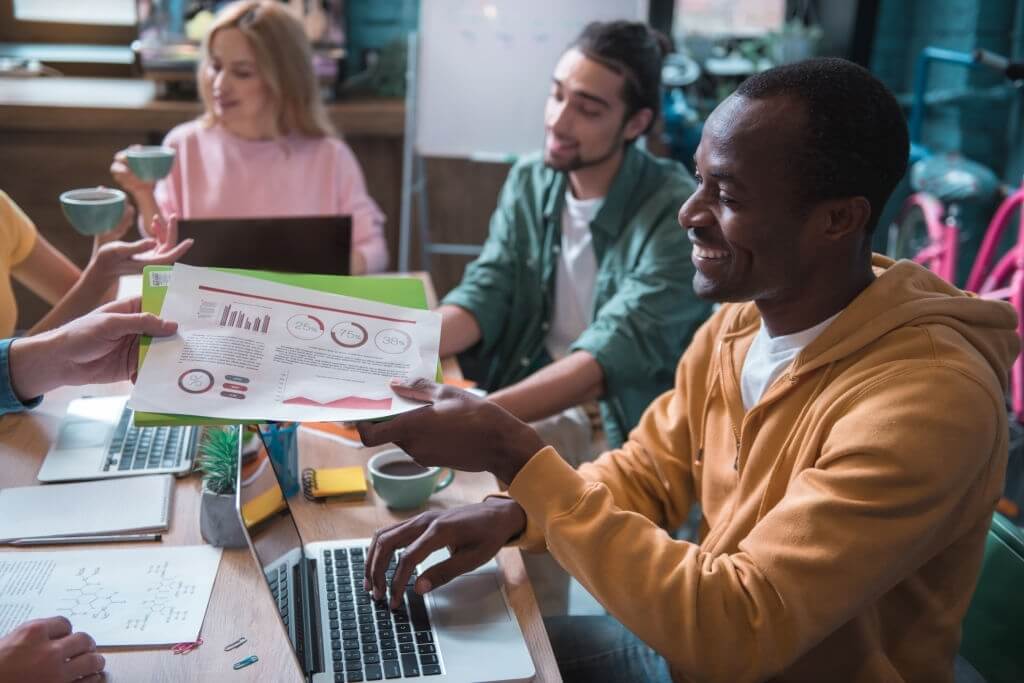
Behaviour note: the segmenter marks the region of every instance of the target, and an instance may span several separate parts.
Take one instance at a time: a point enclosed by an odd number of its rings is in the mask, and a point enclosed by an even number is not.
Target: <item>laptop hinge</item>
[[[300,565],[301,594],[305,597],[302,613],[302,618],[305,625],[306,644],[303,664],[306,674],[318,673],[324,671],[320,628],[322,623],[319,606],[319,596],[317,566],[316,560],[304,556]]]

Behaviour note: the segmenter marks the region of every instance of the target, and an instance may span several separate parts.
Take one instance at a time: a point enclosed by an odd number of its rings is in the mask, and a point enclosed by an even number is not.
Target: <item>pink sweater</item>
[[[340,214],[352,216],[352,249],[363,254],[369,272],[380,272],[387,266],[388,254],[382,227],[384,216],[367,191],[359,164],[349,147],[336,137],[308,138],[295,135],[280,140],[258,141],[242,139],[217,126],[206,128],[196,120],[175,127],[165,138],[164,145],[176,148],[177,158],[170,175],[156,184],[155,198],[164,216],[173,213],[184,219],[321,215]]]

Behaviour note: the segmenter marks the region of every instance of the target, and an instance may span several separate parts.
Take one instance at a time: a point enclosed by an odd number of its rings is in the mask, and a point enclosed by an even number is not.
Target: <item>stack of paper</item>
[[[377,419],[416,408],[423,404],[399,398],[390,388],[390,379],[437,378],[441,316],[426,310],[422,282],[415,278],[359,278],[278,274],[199,268],[176,264],[171,271],[145,269],[143,307],[180,324],[176,335],[146,342],[140,372],[129,404],[136,412],[135,424],[204,423],[212,419],[236,422],[280,420],[308,422]]]
[[[9,488],[0,491],[0,543],[49,538],[74,538],[163,531],[168,528],[174,477],[162,474],[73,483]]]

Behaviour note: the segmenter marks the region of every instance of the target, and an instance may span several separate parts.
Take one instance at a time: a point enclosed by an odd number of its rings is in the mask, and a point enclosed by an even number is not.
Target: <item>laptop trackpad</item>
[[[433,601],[432,614],[439,626],[445,628],[454,628],[464,626],[480,626],[485,624],[502,623],[510,619],[497,579],[492,572],[468,574],[458,578],[429,594]]]
[[[59,433],[56,450],[67,450],[89,448],[100,448],[104,446],[112,428],[109,423],[95,420],[67,421]]]

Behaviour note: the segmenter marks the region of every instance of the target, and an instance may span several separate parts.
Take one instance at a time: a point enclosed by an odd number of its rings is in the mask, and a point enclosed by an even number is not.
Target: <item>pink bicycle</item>
[[[999,72],[1012,82],[1024,77],[1024,63],[1011,62],[1002,56],[980,49],[969,52],[962,52],[931,46],[922,49],[915,66],[912,106],[909,119],[910,157],[910,184],[914,192],[904,203],[897,218],[889,228],[887,251],[893,258],[909,258],[925,266],[948,281],[955,282],[960,238],[959,221],[960,205],[966,202],[987,203],[999,188],[998,178],[991,170],[958,154],[936,155],[922,143],[930,67],[935,62],[977,69],[989,69]],[[939,98],[949,96],[932,93]]]
[[[887,252],[894,258],[909,257],[915,262],[924,266],[949,282],[954,282],[957,262],[960,233],[954,204],[947,217],[946,206],[935,196],[924,191],[917,191],[910,195],[904,202],[890,232]]]
[[[976,293],[983,298],[1009,301],[1018,314],[1018,334],[1024,341],[1024,212],[1020,213],[1016,243],[997,260],[997,252],[1003,236],[1009,226],[1014,212],[1024,206],[1024,182],[1001,203],[987,228],[965,288]],[[1011,403],[1013,412],[1019,422],[1024,423],[1024,356],[1018,356],[1011,371]]]
[[[935,61],[1000,71],[1012,82],[1024,78],[1024,65],[983,50],[966,53],[930,47],[922,50],[915,73],[914,96],[910,120],[911,162],[910,184],[914,192],[904,203],[897,218],[889,228],[887,251],[893,258],[909,258],[928,268],[947,281],[955,283],[962,234],[959,221],[960,203],[989,201],[1001,189],[998,179],[990,169],[957,154],[935,155],[921,143],[929,63]],[[1002,238],[1015,210],[1024,204],[1024,184],[1001,203],[987,229],[966,285],[967,290],[976,292],[984,298],[1010,301],[1018,313],[1018,334],[1024,339],[1024,253],[1024,212],[1015,246],[997,259],[996,255]],[[1019,356],[1011,372],[1011,407],[1016,420],[1024,425],[1024,360]]]

